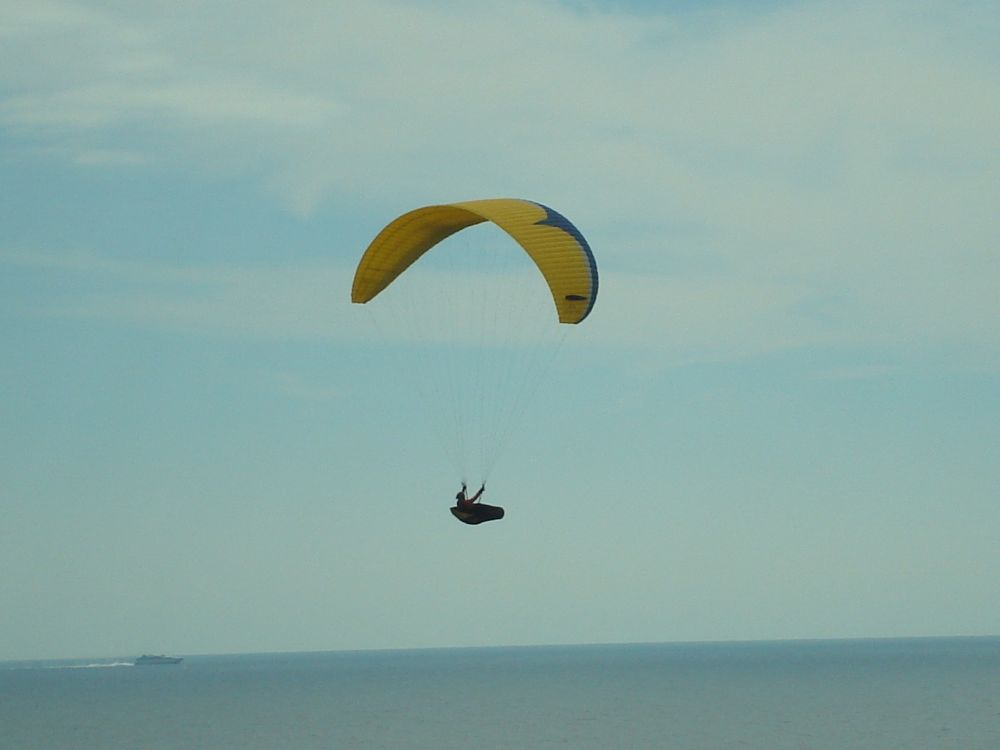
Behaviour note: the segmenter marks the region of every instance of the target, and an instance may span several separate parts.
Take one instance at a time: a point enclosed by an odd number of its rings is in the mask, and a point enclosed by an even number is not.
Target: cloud
[[[336,401],[344,397],[342,389],[325,383],[321,384],[309,381],[299,373],[285,370],[271,373],[268,380],[272,388],[283,395],[297,400],[316,403],[326,403]]]
[[[0,252],[0,266],[42,274],[59,294],[33,295],[7,301],[22,315],[74,319],[192,335],[315,341],[466,342],[483,343],[484,336],[497,345],[516,343],[553,345],[562,333],[591,351],[639,354],[642,368],[660,368],[708,361],[725,362],[807,347],[868,348],[906,353],[964,345],[982,355],[996,349],[995,316],[982,318],[983,311],[997,308],[992,280],[988,276],[965,288],[948,288],[948,284],[965,284],[965,279],[941,280],[923,289],[903,283],[895,289],[861,288],[857,300],[824,299],[824,291],[804,282],[608,271],[603,275],[598,307],[584,325],[565,330],[555,324],[550,302],[541,280],[525,278],[533,269],[512,274],[425,267],[387,290],[378,300],[362,308],[347,301],[353,269],[347,263],[329,262],[207,266],[117,259],[89,254],[56,254]],[[941,286],[954,298],[938,299],[924,311],[914,314],[911,296],[932,300]],[[833,368],[843,378],[862,369]],[[285,389],[305,391],[292,382],[280,383]],[[483,319],[471,314],[483,308]]]
[[[178,332],[188,335],[229,336],[281,339],[351,337],[351,325],[345,321],[352,311],[347,296],[350,276],[347,267],[335,264],[312,264],[295,267],[217,265],[213,266],[125,260],[89,254],[24,253],[0,252],[0,263],[28,273],[41,272],[49,282],[73,279],[68,291],[24,298],[16,305],[22,315],[66,318]],[[331,289],[345,289],[342,295],[330,294]]]
[[[412,194],[417,185],[432,200],[515,190],[568,199],[599,219],[655,211],[703,222],[731,222],[756,233],[770,233],[774,221],[832,191],[871,184],[873,193],[898,176],[898,168],[994,169],[997,162],[996,72],[971,53],[945,45],[939,14],[923,24],[908,4],[799,4],[755,16],[743,10],[633,16],[623,12],[583,12],[553,3],[523,2],[503,5],[370,2],[356,5],[246,4],[238,15],[227,9],[146,7],[99,13],[84,6],[49,4],[47,12],[24,12],[9,34],[19,52],[8,53],[8,70],[23,71],[25,58],[42,69],[21,86],[25,73],[9,73],[6,83],[15,91],[0,111],[8,127],[65,129],[115,128],[126,139],[144,140],[127,127],[166,131],[183,144],[199,169],[206,154],[220,148],[269,163],[269,183],[292,208],[307,213],[328,197],[360,191],[387,202]],[[944,29],[966,32],[971,23],[946,16]],[[73,46],[51,44],[72,37]]]
[[[73,163],[80,166],[140,166],[147,163],[146,157],[139,153],[124,150],[106,149],[94,149],[77,151],[73,156]]]
[[[371,1],[363,4],[249,3],[240,6],[150,5],[95,8],[83,3],[18,4],[0,32],[1,127],[88,168],[179,165],[199,174],[249,174],[293,212],[307,218],[330,201],[359,201],[390,216],[413,205],[491,195],[522,195],[543,200],[574,217],[599,253],[606,281],[593,327],[609,339],[632,340],[635,321],[680,321],[661,330],[663,345],[693,351],[765,351],[821,342],[892,343],[929,349],[950,341],[999,353],[998,304],[1000,231],[993,215],[1000,200],[1000,68],[992,40],[1000,15],[990,3],[787,3],[756,10],[720,4],[681,13],[527,1],[504,4]],[[197,308],[235,330],[251,299],[232,280],[215,282],[212,293],[176,307],[169,299],[118,299],[151,320],[179,320]],[[272,299],[297,300],[260,279],[244,271],[240,282]],[[290,315],[273,329],[307,325]]]

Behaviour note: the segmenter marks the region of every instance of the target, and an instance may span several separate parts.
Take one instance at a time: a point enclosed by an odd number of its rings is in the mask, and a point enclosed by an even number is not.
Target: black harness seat
[[[502,519],[504,516],[504,510],[502,507],[479,503],[475,503],[470,506],[463,507],[453,506],[450,509],[451,513],[461,522],[471,525],[477,525],[484,522]]]

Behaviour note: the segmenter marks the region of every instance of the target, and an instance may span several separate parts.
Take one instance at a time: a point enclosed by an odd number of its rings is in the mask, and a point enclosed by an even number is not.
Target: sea
[[[1000,638],[927,639],[510,647],[235,655],[190,655],[180,665],[134,666],[125,659],[0,663],[0,747],[4,750],[326,750],[331,748],[413,750],[608,749],[745,750],[1000,750]]]

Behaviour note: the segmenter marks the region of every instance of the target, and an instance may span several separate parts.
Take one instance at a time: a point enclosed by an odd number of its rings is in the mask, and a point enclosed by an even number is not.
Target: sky
[[[1000,8],[993,2],[642,2],[634,1],[157,3],[0,1],[0,660],[112,656],[506,645],[1000,634],[1000,220]],[[593,314],[566,335],[492,472],[486,499],[507,508],[503,521],[467,528],[447,514],[460,477],[429,432],[437,407],[410,382],[413,352],[436,352],[433,333],[391,336],[348,298],[354,266],[377,231],[400,213],[424,205],[510,195],[554,206],[586,234],[602,273]],[[433,354],[423,365],[433,381],[441,365]]]

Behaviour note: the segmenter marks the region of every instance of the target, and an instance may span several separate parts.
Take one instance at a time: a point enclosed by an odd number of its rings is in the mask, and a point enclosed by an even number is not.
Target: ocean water
[[[345,748],[457,750],[661,748],[683,750],[998,750],[1000,746],[1000,638],[533,647],[187,657],[183,665],[135,667],[113,660],[70,663],[0,663],[0,747],[4,750],[229,750]]]

